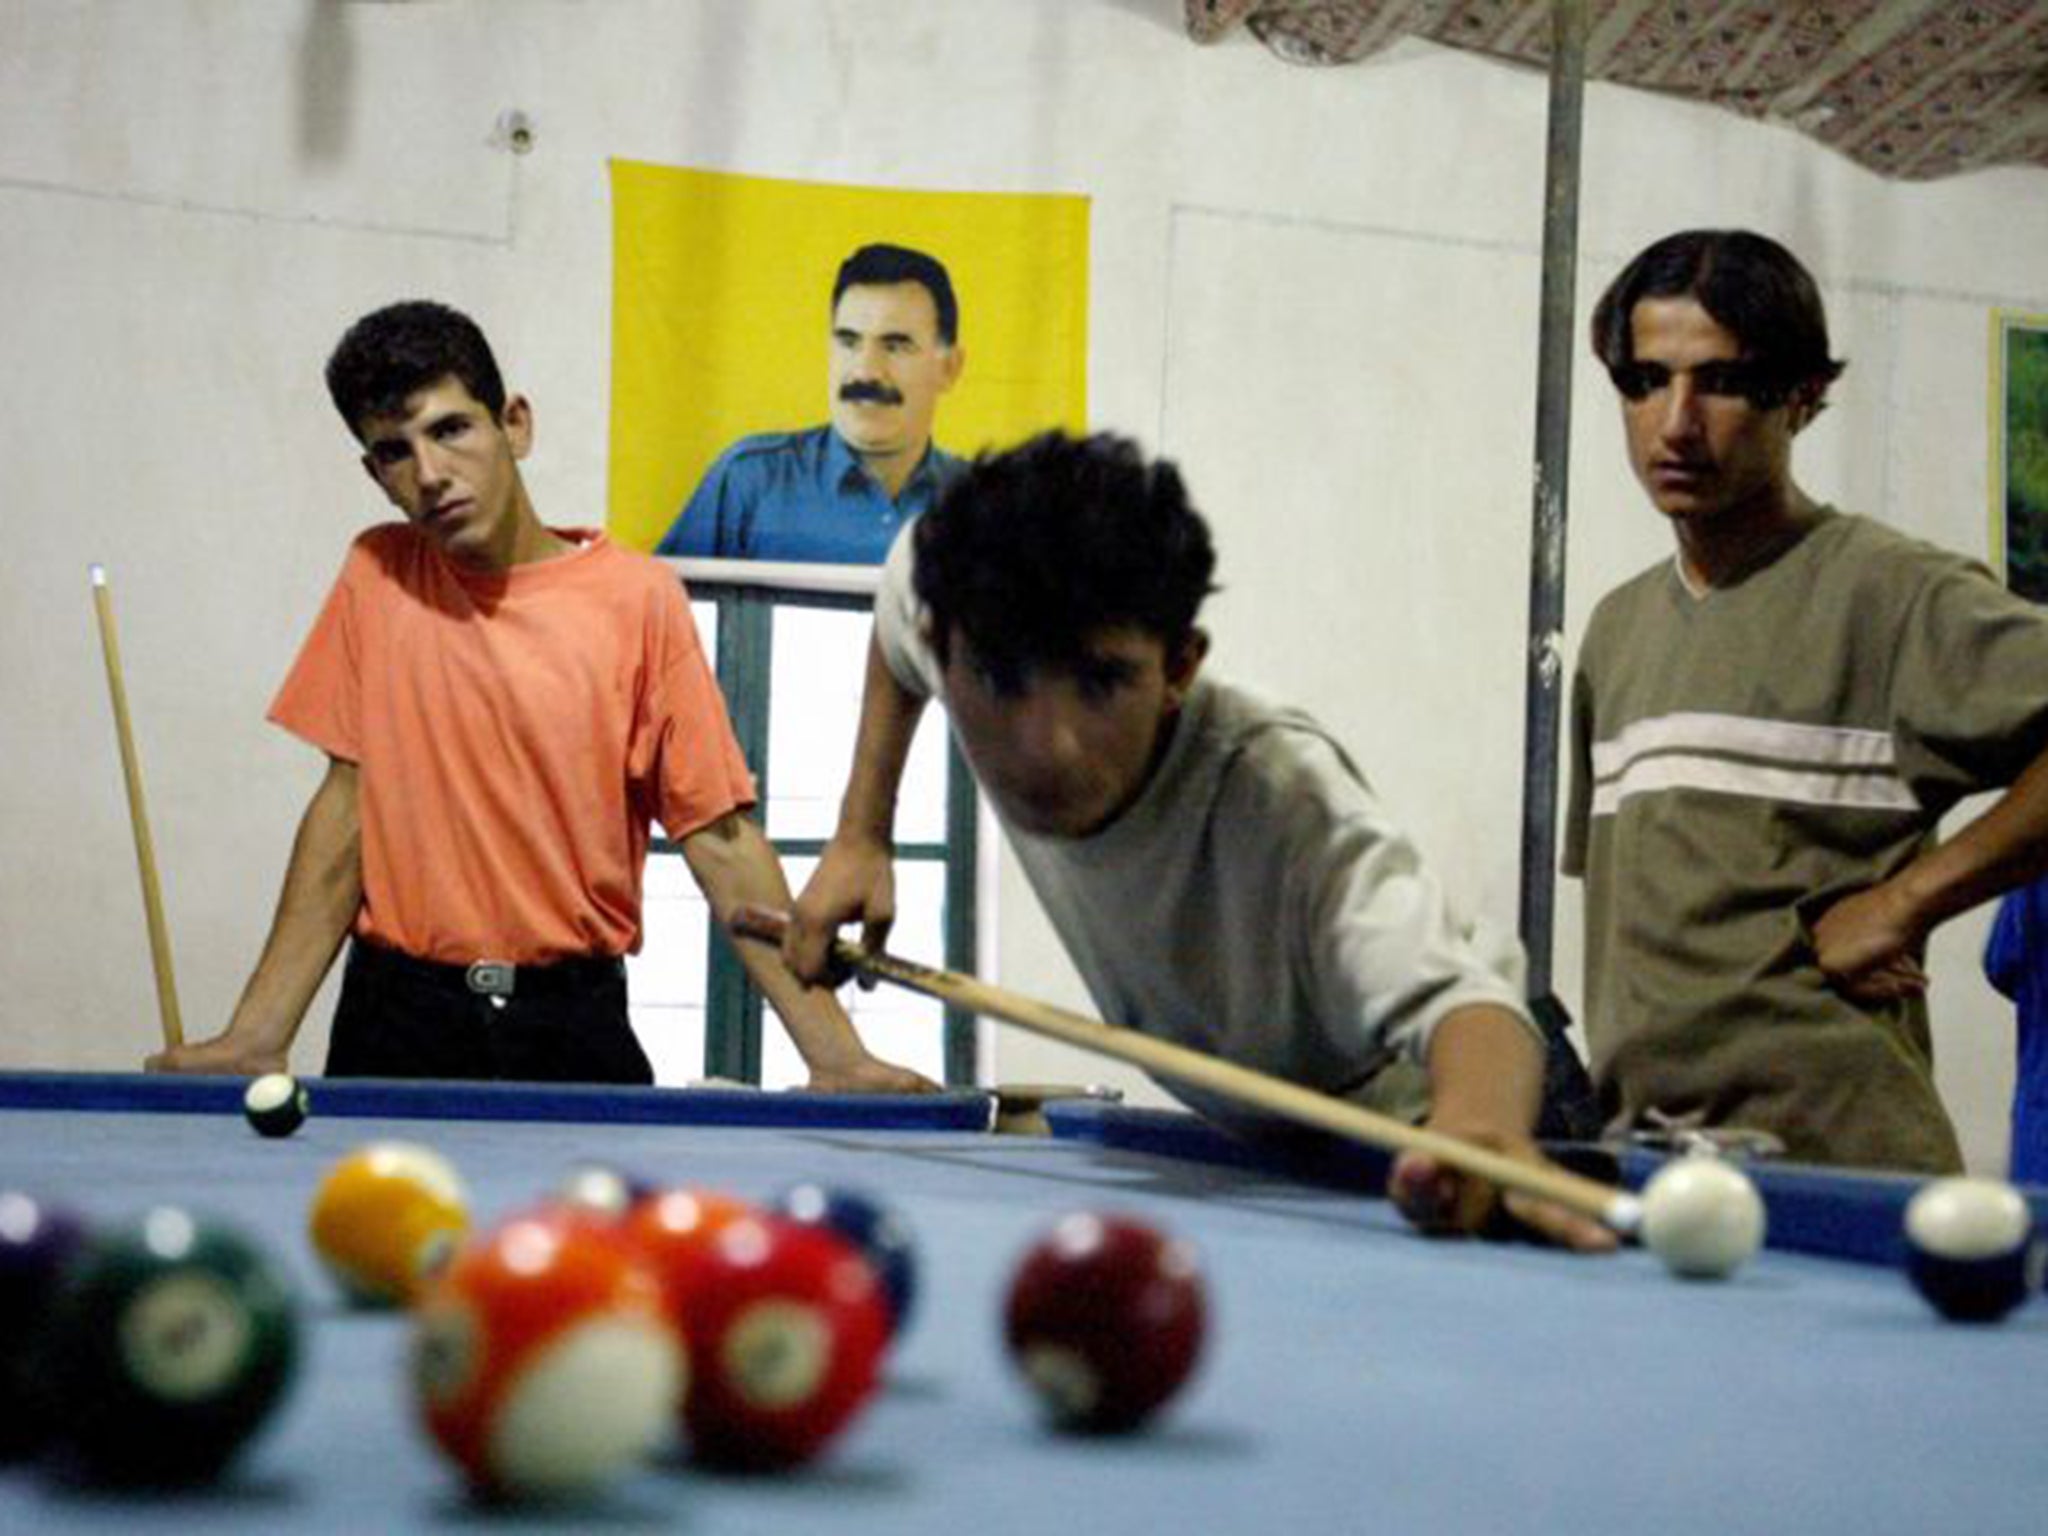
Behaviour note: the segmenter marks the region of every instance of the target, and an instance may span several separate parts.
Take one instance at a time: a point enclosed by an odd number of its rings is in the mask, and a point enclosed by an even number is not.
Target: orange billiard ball
[[[514,1217],[463,1246],[422,1296],[414,1311],[412,1381],[422,1417],[435,1442],[461,1468],[475,1491],[493,1497],[548,1498],[584,1493],[659,1445],[672,1428],[681,1379],[680,1351],[665,1311],[660,1283],[648,1262],[612,1222],[559,1203]]]

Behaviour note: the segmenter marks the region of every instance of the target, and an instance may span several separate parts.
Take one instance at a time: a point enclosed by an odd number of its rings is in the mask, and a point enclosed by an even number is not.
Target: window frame
[[[686,598],[716,607],[716,674],[739,746],[755,777],[764,833],[773,762],[769,727],[776,609],[790,607],[873,613],[873,593],[800,588],[720,578],[688,584]],[[896,862],[942,863],[945,868],[942,923],[945,968],[973,971],[978,944],[979,803],[975,786],[957,742],[947,733],[945,830],[942,842],[896,843]],[[714,922],[707,936],[704,1069],[705,1076],[758,1085],[761,1078],[764,1000]],[[943,1080],[947,1087],[975,1086],[980,1066],[975,1015],[949,1002],[944,1005]],[[816,857],[824,851],[823,838],[770,838],[779,857]],[[659,835],[650,844],[653,854],[680,854],[680,843]]]

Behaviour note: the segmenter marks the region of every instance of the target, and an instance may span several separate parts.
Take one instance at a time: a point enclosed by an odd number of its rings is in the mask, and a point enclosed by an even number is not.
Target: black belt
[[[624,977],[624,961],[616,956],[573,957],[539,965],[520,965],[492,959],[480,959],[465,965],[424,960],[384,946],[358,939],[353,947],[355,962],[443,990],[507,1000],[517,996],[540,997],[586,993]]]

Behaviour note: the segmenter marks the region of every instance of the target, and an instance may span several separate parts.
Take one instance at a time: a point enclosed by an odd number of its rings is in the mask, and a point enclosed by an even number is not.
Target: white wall
[[[190,1030],[223,1020],[265,930],[290,835],[319,763],[260,716],[354,530],[379,514],[319,387],[319,365],[346,322],[391,297],[432,294],[473,311],[540,412],[530,483],[552,521],[596,521],[603,507],[610,319],[609,157],[862,184],[1084,192],[1094,200],[1092,413],[1180,458],[1219,535],[1227,590],[1213,608],[1217,668],[1311,706],[1341,732],[1468,901],[1513,922],[1545,87],[1541,77],[1415,44],[1348,70],[1292,69],[1245,39],[1204,51],[1183,40],[1176,0],[717,0],[73,0],[0,0],[0,527],[0,1065],[102,1069],[133,1064],[154,1033],[154,997],[84,567],[104,559],[112,576]],[[1587,94],[1581,305],[1637,247],[1679,226],[1745,223],[1785,237],[1822,278],[1851,370],[1799,457],[1808,488],[1950,545],[1986,554],[1986,310],[2048,307],[2048,179],[1999,171],[1925,187],[1886,184],[1784,129],[1598,85]],[[1628,480],[1606,384],[1581,361],[1576,396],[1569,633],[1605,587],[1666,552],[1666,535]],[[1976,974],[1982,921],[1964,920],[1936,944],[1942,1076],[1976,1164],[2002,1161],[2011,1017]],[[1084,1007],[1085,998],[1005,860],[988,969],[1005,983]],[[1001,1079],[1129,1080],[1006,1036],[993,1059]],[[1576,890],[1564,888],[1559,976],[1576,998]],[[493,141],[500,113],[517,107],[537,124],[530,155]],[[298,1051],[308,1066],[324,1051],[324,1002]]]

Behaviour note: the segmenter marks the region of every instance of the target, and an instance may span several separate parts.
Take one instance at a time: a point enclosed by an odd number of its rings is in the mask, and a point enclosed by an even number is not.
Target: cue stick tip
[[[103,589],[107,584],[104,566],[97,562],[89,564],[89,573],[92,586]]]

